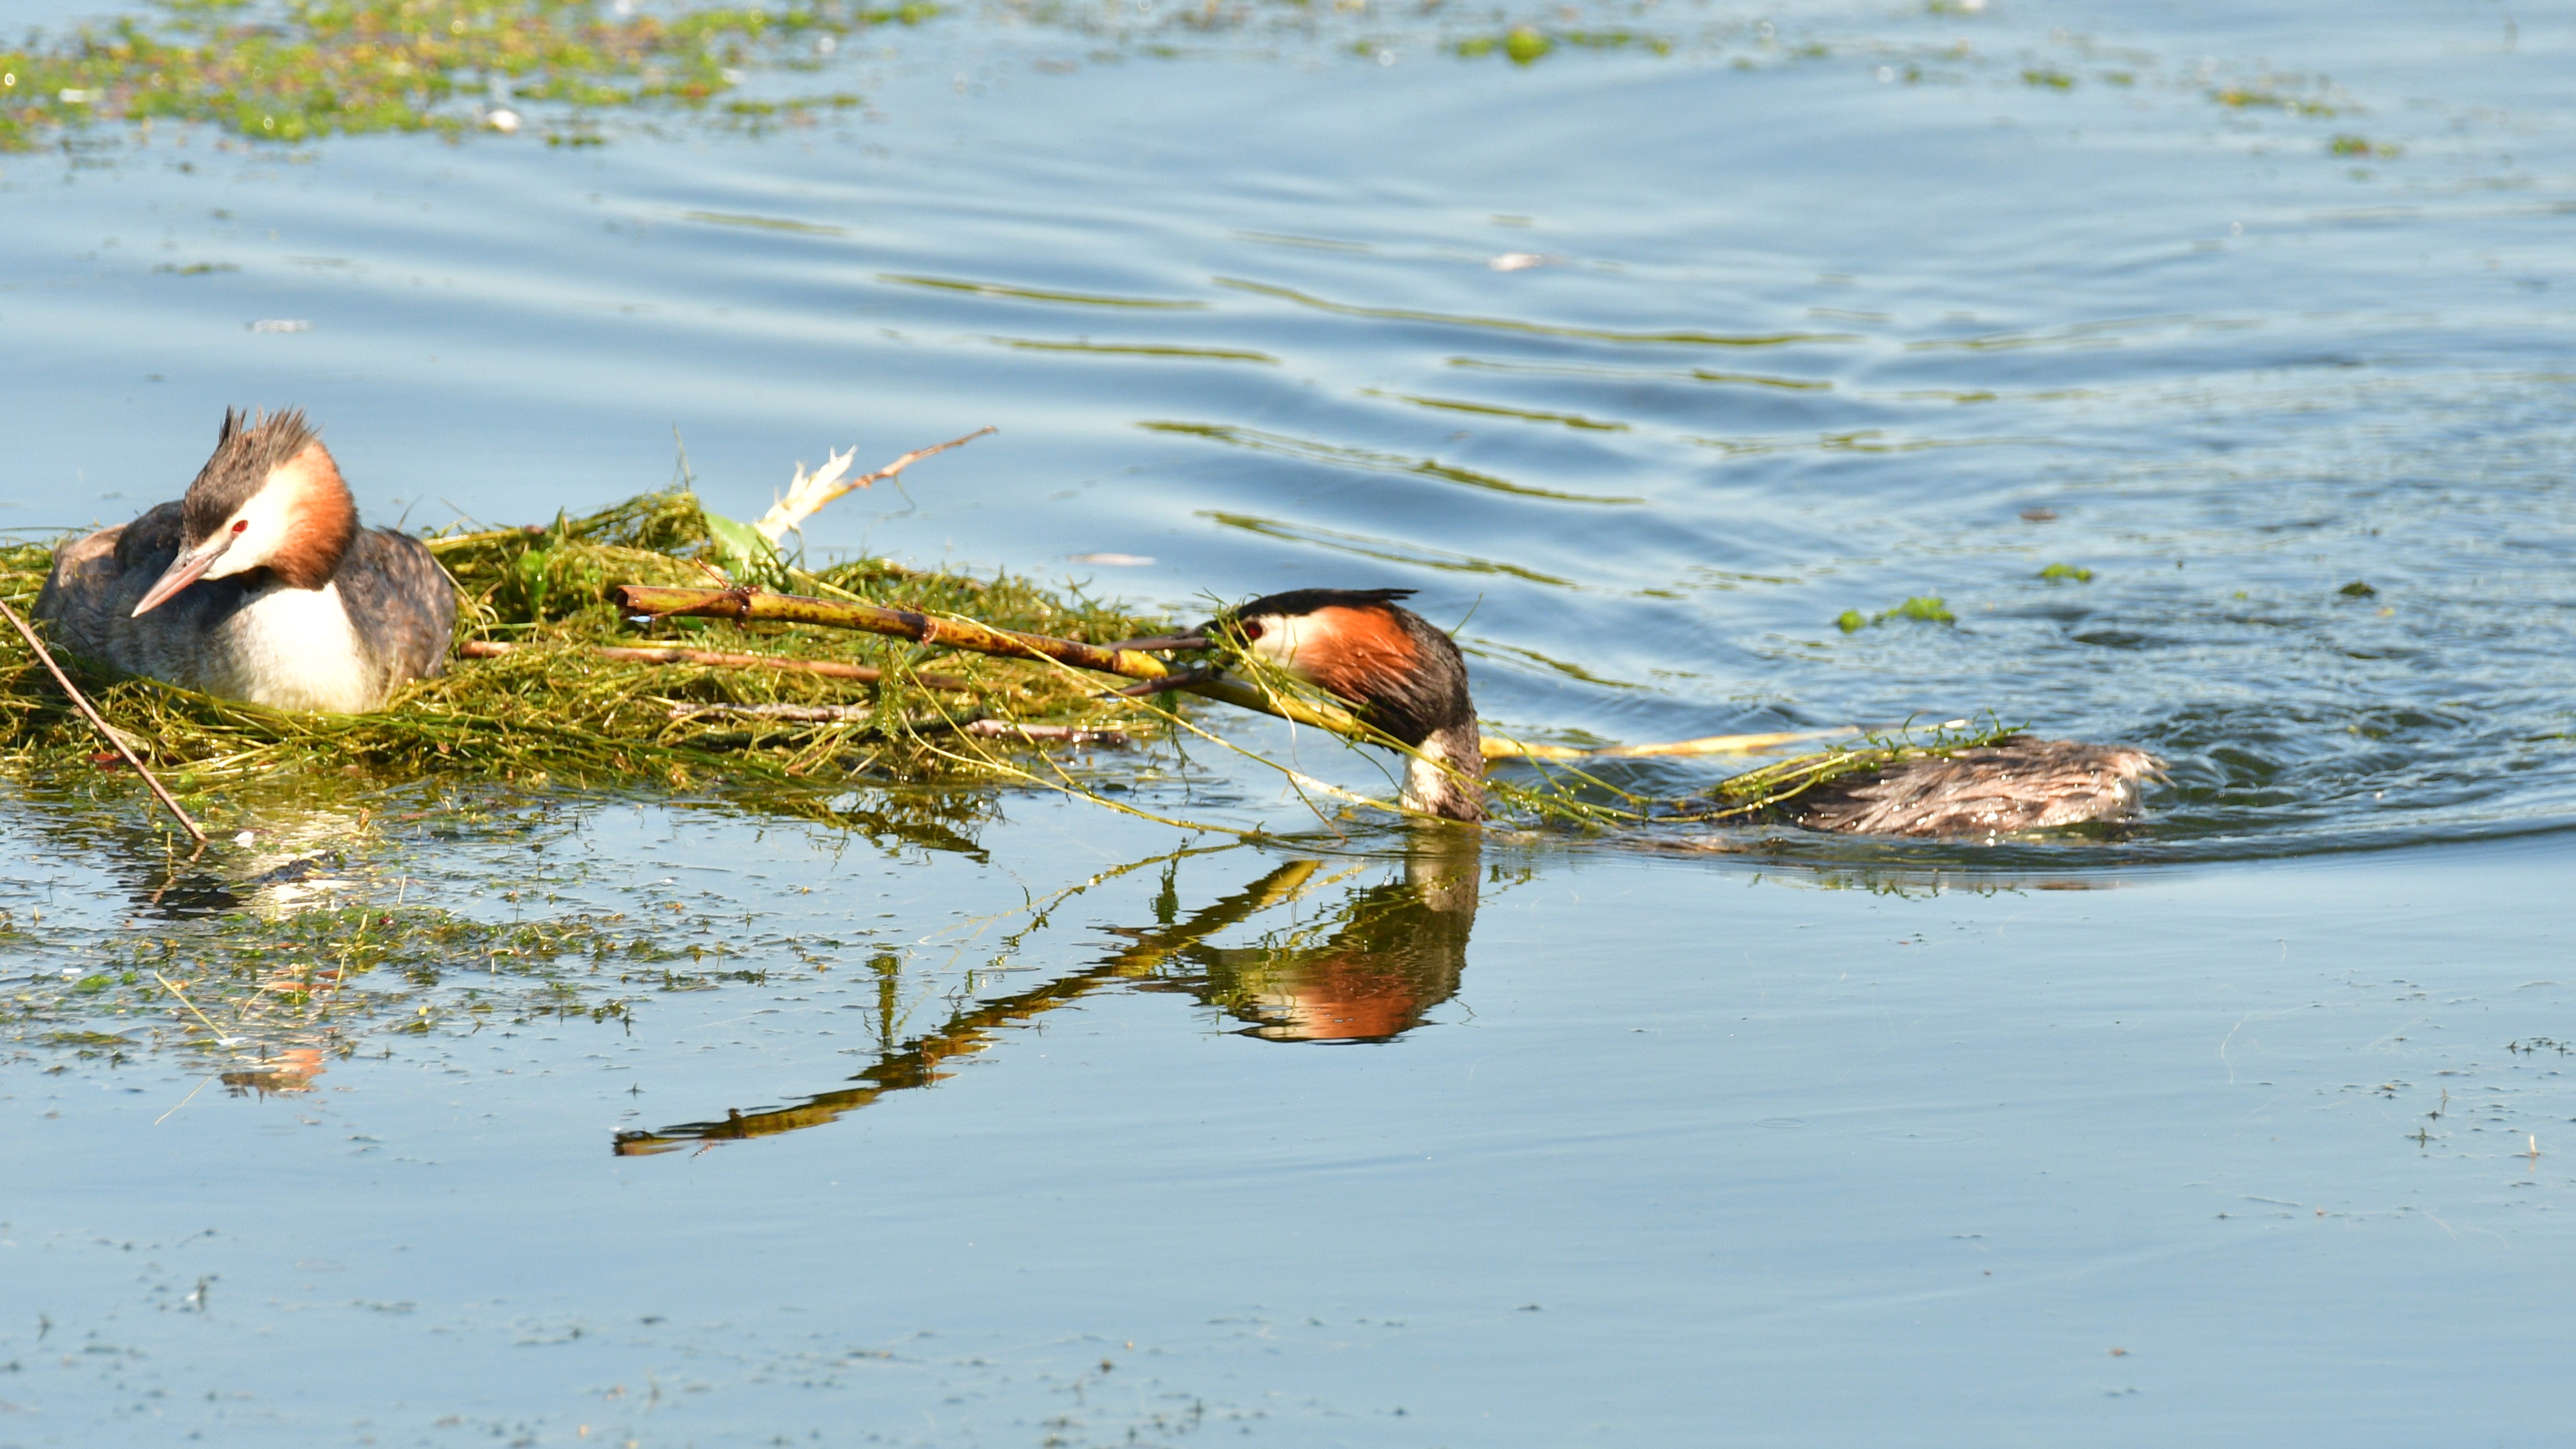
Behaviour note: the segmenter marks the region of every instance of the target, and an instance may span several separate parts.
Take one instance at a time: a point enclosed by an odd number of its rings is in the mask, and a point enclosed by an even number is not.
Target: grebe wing
[[[179,503],[160,504],[126,525],[98,530],[59,545],[33,612],[48,625],[58,642],[73,652],[96,661],[124,665],[116,643],[126,633],[117,625],[180,549],[182,528]]]
[[[421,541],[389,529],[360,529],[335,578],[343,603],[371,658],[387,672],[388,688],[441,674],[452,643],[457,607],[456,586]]]
[[[159,504],[120,529],[106,530],[92,538],[113,538],[114,555],[120,572],[141,574],[147,587],[160,577],[185,543],[181,505],[177,500]]]
[[[2017,736],[1942,757],[1911,760],[1823,787],[1794,806],[1798,822],[1811,828],[1848,833],[1956,837],[2010,833],[2133,816],[2140,802],[2140,780],[2159,774],[2162,762],[2138,749]]]

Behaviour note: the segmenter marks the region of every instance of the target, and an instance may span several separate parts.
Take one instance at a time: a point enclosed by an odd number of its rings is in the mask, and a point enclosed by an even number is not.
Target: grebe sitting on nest
[[[1271,595],[1242,604],[1230,614],[1249,652],[1354,704],[1366,721],[1416,752],[1408,760],[1402,802],[1410,809],[1457,820],[1483,819],[1480,738],[1463,658],[1447,634],[1396,602],[1414,591],[1306,589]],[[2015,736],[1850,776],[1809,790],[1779,806],[1779,819],[1832,832],[1947,837],[1994,835],[2129,817],[2140,804],[2140,782],[2162,767],[2145,751]],[[1188,635],[1128,642],[1123,648],[1204,649],[1218,636],[1218,620]]]
[[[215,453],[179,501],[160,504],[129,524],[96,532],[61,546],[35,611],[71,651],[126,671],[208,693],[283,709],[358,713],[376,709],[401,685],[442,671],[457,608],[454,586],[421,542],[391,530],[360,528],[354,501],[331,456],[297,410],[259,416],[228,410]]]

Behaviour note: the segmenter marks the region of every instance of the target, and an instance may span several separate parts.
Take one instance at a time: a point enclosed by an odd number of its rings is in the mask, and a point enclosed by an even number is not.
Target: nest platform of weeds
[[[65,655],[62,660],[165,783],[186,797],[300,771],[375,777],[461,774],[526,787],[701,789],[806,815],[852,783],[927,784],[973,777],[1001,742],[969,740],[957,728],[973,720],[1138,727],[1134,702],[1096,699],[1097,686],[1053,664],[947,652],[838,630],[677,617],[630,628],[606,594],[619,583],[707,584],[716,546],[695,495],[672,489],[544,526],[449,534],[427,542],[463,590],[457,638],[515,645],[501,658],[451,657],[443,676],[410,685],[383,710],[365,715],[291,714],[115,673]],[[979,579],[862,560],[785,573],[784,587],[1099,643],[1153,631],[1163,622],[1011,575]],[[0,639],[0,768],[61,786],[98,773],[101,745],[14,634]],[[875,684],[773,668],[627,663],[598,658],[595,645],[656,646],[859,664],[885,671]],[[28,612],[50,567],[51,543],[0,545],[0,596]],[[726,707],[823,706],[821,719],[761,717]],[[930,688],[925,671],[967,687]]]

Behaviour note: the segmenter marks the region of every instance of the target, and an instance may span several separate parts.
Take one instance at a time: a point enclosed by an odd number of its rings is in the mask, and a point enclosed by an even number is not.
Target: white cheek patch
[[[233,576],[267,564],[285,542],[291,518],[293,490],[275,473],[223,526],[223,533],[230,533],[237,524],[247,524],[204,575],[210,579]]]
[[[1322,632],[1310,616],[1283,616],[1271,615],[1243,621],[1261,627],[1260,637],[1251,641],[1248,652],[1300,678],[1311,677],[1299,663],[1297,655]]]

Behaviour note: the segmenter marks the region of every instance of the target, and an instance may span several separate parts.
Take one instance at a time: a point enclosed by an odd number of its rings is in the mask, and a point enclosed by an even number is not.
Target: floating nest
[[[950,784],[1003,767],[1005,741],[976,733],[1025,724],[1059,735],[1093,727],[1133,734],[1152,725],[1131,702],[1099,699],[1101,685],[1050,663],[957,653],[841,631],[684,617],[633,626],[610,602],[609,589],[622,583],[706,584],[722,550],[694,493],[675,488],[541,527],[450,533],[426,541],[463,590],[455,656],[441,677],[412,684],[381,711],[362,715],[287,713],[115,673],[65,655],[62,660],[157,775],[184,797],[294,773],[372,777],[459,774],[526,787],[701,789],[810,814],[854,783]],[[983,579],[863,558],[810,572],[788,566],[776,582],[796,592],[972,618],[1001,627],[1101,643],[1157,630],[1165,622],[1006,573]],[[97,739],[14,634],[0,635],[0,768],[61,785],[108,767]],[[601,657],[599,646],[641,646],[864,666],[883,675],[870,682],[783,668],[635,662]],[[51,543],[0,544],[0,597],[30,611],[50,565]],[[468,647],[508,646],[498,657],[468,657]]]

